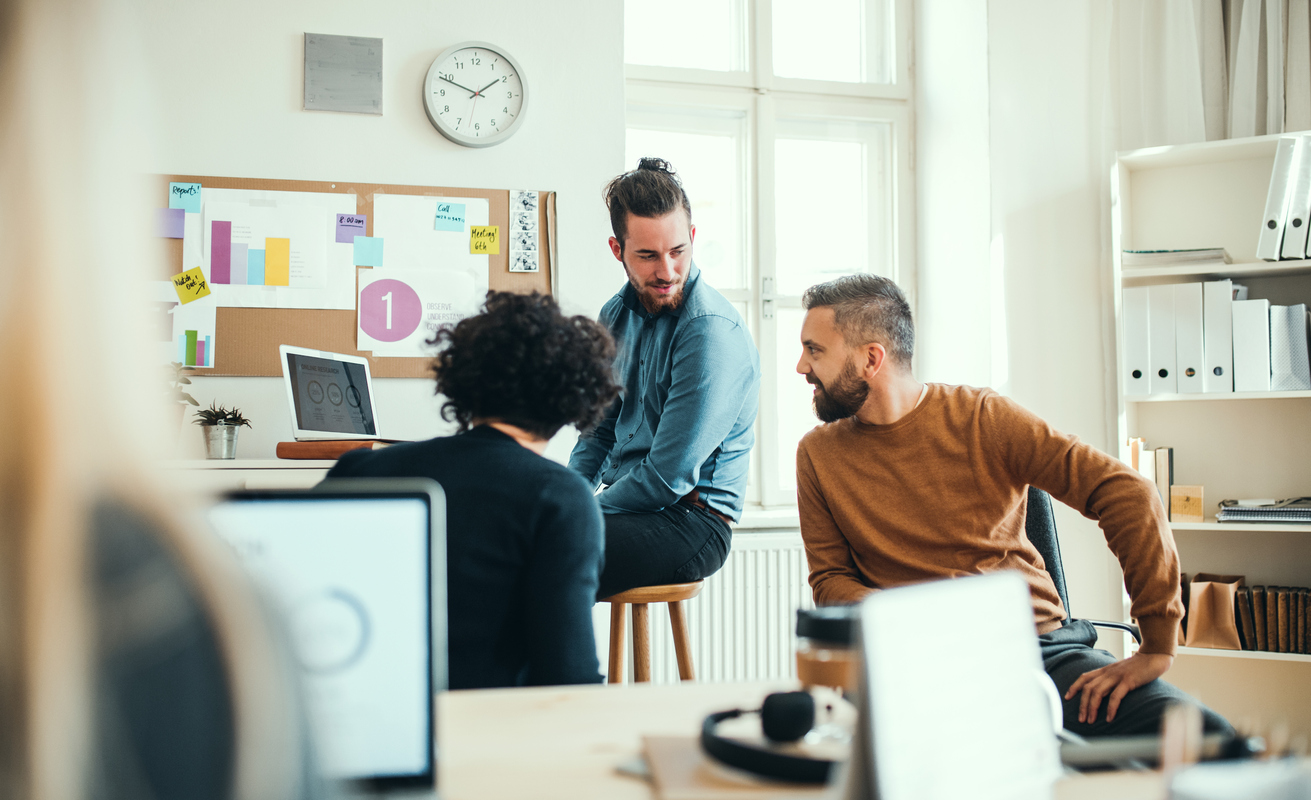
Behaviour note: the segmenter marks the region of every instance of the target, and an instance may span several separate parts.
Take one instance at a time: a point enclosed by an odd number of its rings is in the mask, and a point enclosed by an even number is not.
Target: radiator
[[[795,677],[795,610],[813,607],[805,558],[799,534],[792,531],[780,533],[738,533],[733,537],[732,550],[722,570],[707,579],[701,595],[683,603],[688,622],[694,668],[699,682],[717,682],[784,679]],[[668,613],[665,604],[650,605],[653,683],[673,683],[679,680]],[[631,641],[627,643],[626,680],[632,680]],[[598,623],[598,638],[609,635]]]

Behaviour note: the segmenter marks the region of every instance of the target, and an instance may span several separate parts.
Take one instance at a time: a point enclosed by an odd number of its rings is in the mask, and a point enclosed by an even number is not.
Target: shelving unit
[[[1184,573],[1244,574],[1249,585],[1311,586],[1311,525],[1216,523],[1213,516],[1221,498],[1280,497],[1311,495],[1311,391],[1130,396],[1123,395],[1124,354],[1122,346],[1117,349],[1118,400],[1116,426],[1122,446],[1130,437],[1143,437],[1149,447],[1174,447],[1175,484],[1203,485],[1207,522],[1173,524]],[[1118,331],[1123,287],[1231,279],[1247,284],[1251,298],[1266,298],[1277,304],[1311,303],[1311,261],[1261,262],[1254,257],[1279,135],[1132,151],[1120,154],[1112,174],[1113,281]],[[1166,678],[1232,719],[1287,720],[1293,730],[1311,733],[1311,655],[1183,648]],[[1118,255],[1125,249],[1152,250],[1224,247],[1235,263],[1123,269]]]

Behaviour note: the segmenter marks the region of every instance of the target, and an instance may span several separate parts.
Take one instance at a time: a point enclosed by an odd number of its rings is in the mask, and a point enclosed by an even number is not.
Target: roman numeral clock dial
[[[526,84],[518,63],[501,49],[483,42],[466,42],[447,49],[437,57],[428,71],[424,85],[425,109],[432,124],[450,141],[468,147],[486,147],[505,141],[518,129],[526,104]]]

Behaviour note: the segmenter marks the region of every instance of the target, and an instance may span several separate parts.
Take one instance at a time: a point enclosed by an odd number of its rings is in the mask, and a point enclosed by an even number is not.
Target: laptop
[[[283,345],[279,349],[281,366],[292,416],[293,434],[296,441],[379,439],[373,388],[368,359],[362,357]]]
[[[214,531],[234,548],[243,564],[284,616],[305,689],[312,733],[323,774],[356,790],[433,789],[436,775],[434,693],[447,687],[445,504],[441,487],[428,479],[345,479],[326,482],[311,490],[245,491],[229,494],[207,513]]]

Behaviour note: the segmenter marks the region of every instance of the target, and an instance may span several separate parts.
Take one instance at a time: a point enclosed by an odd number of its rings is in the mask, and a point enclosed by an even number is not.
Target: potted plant
[[[202,426],[207,459],[234,459],[237,436],[240,426],[251,427],[250,422],[241,413],[239,409],[231,409],[211,403],[211,407],[196,412],[195,424]]]
[[[170,402],[174,404],[177,409],[177,414],[175,420],[175,430],[181,425],[186,405],[199,406],[198,401],[181,387],[192,383],[188,376],[194,373],[194,368],[186,366],[178,362],[172,362],[165,368],[167,386],[166,393]]]

